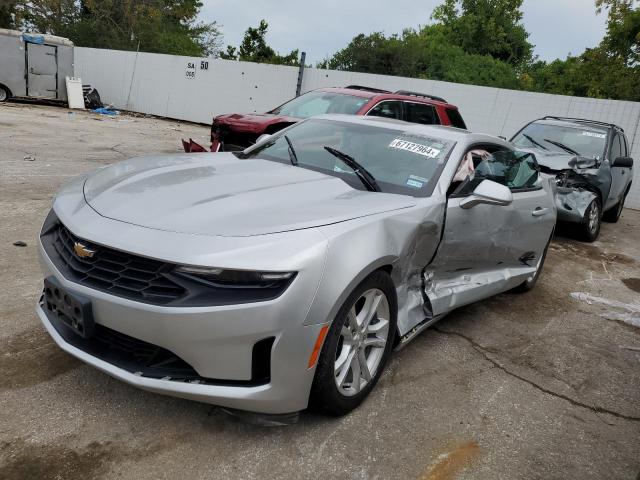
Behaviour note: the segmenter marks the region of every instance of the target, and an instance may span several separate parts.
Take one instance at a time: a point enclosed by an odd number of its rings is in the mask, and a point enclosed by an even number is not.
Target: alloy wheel
[[[382,360],[389,337],[390,316],[389,303],[385,294],[380,289],[369,289],[362,294],[351,307],[345,319],[340,332],[334,365],[335,382],[339,392],[345,396],[352,396],[358,394],[375,376]]]

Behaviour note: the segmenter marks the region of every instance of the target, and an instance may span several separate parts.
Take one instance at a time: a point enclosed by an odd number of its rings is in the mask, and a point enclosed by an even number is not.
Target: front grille
[[[169,278],[167,274],[173,269],[173,265],[95,244],[76,237],[61,222],[42,234],[43,244],[53,262],[65,277],[74,282],[105,292],[122,297],[150,304],[165,305],[186,295],[186,289]],[[79,243],[94,255],[82,257],[76,253],[75,248]]]
[[[70,281],[93,289],[146,304],[171,307],[205,307],[251,303],[273,300],[281,295],[293,281],[295,274],[289,280],[266,286],[245,286],[217,284],[195,275],[182,273],[176,269],[177,264],[152,259],[104,246],[78,237],[62,224],[52,209],[44,223],[40,238],[44,251],[61,275]]]

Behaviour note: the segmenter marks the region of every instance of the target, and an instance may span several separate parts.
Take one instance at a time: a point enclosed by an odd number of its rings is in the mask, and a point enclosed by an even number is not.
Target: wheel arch
[[[394,264],[397,259],[395,256],[387,255],[378,258],[361,267],[355,275],[352,275],[350,280],[344,283],[342,287],[336,285],[336,288],[342,290],[335,297],[336,299],[329,305],[325,306],[327,313],[320,318],[316,319],[311,314],[311,318],[308,317],[305,323],[310,324],[332,322],[343,304],[356,287],[372,274],[377,271],[383,271],[391,277],[393,272]],[[397,307],[397,296],[394,288],[394,295],[396,295],[395,302]],[[321,283],[327,282],[326,279]]]
[[[10,88],[5,84],[1,82],[0,83],[0,87],[7,91],[8,95],[8,96],[7,100],[13,97],[13,94]]]

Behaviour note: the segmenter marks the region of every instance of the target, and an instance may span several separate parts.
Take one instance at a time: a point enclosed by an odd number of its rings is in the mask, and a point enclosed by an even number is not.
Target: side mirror
[[[597,160],[592,158],[576,157],[569,161],[569,166],[573,168],[584,169],[593,168],[597,166]]]
[[[619,167],[632,168],[633,166],[633,159],[630,157],[617,157],[613,162],[611,166],[612,167]]]
[[[513,201],[513,195],[509,188],[496,182],[489,180],[483,180],[475,189],[472,194],[465,198],[460,203],[460,207],[464,209],[469,209],[477,205],[482,204],[504,206],[510,205]]]
[[[271,137],[273,135],[269,134],[261,134],[257,139],[255,143],[257,144],[260,143],[265,140]]]

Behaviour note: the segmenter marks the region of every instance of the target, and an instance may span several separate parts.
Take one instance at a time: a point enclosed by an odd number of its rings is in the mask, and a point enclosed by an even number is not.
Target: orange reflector
[[[316,340],[313,350],[310,356],[308,364],[308,368],[314,367],[316,363],[318,358],[324,341],[330,325],[324,325],[321,329]]]

